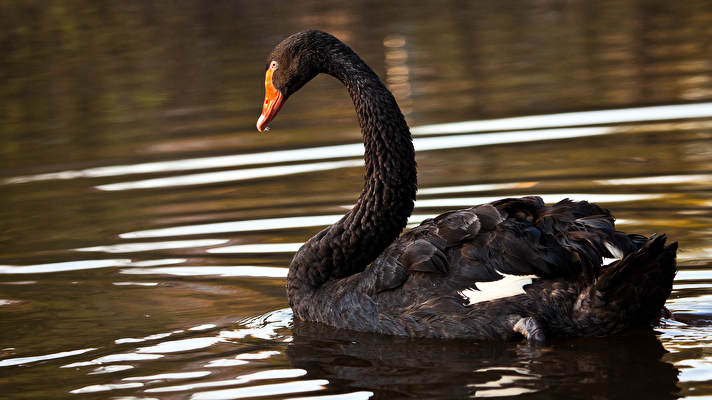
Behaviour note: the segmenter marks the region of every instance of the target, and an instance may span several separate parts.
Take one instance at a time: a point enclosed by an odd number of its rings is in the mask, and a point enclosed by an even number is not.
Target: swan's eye
[[[270,64],[270,68],[273,69],[273,70],[277,68],[278,64],[276,61],[272,61]]]

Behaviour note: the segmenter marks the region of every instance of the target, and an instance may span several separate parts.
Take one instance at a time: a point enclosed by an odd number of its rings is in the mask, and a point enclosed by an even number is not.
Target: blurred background
[[[576,398],[634,396],[661,398],[712,396],[712,244],[712,3],[705,1],[388,1],[211,2],[189,1],[30,1],[0,1],[0,268],[0,394],[0,398],[216,398],[333,396],[337,398],[523,396],[547,398],[558,392]],[[426,343],[329,331],[293,323],[284,293],[284,277],[293,252],[310,236],[338,218],[358,196],[362,182],[360,134],[350,98],[336,79],[321,75],[288,100],[267,135],[254,129],[263,102],[266,55],[285,36],[304,29],[322,29],[344,40],[372,67],[395,95],[415,136],[420,192],[411,224],[447,210],[510,196],[541,194],[547,202],[569,197],[600,202],[617,216],[620,229],[649,235],[659,231],[680,242],[680,272],[669,305],[685,322],[669,321],[656,331],[618,338],[565,341],[542,351],[518,344]]]

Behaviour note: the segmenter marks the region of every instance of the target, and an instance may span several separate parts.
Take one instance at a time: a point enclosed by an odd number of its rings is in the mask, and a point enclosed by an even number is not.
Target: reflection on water
[[[335,169],[362,166],[363,162],[359,160],[353,160],[351,161],[314,163],[297,165],[281,166],[218,172],[186,175],[168,178],[159,178],[130,182],[110,184],[97,186],[97,189],[109,191],[154,188],[217,183],[269,177],[280,176]]]
[[[124,265],[129,265],[132,261],[129,259],[105,259],[103,260],[85,260],[54,263],[33,265],[17,266],[0,266],[0,273],[7,274],[30,274],[78,270],[99,268],[110,267],[114,267]]]
[[[208,250],[208,253],[279,253],[283,252],[290,253],[294,253],[301,247],[303,243],[263,243],[261,244],[238,245],[232,246],[228,246],[211,249]]]
[[[71,179],[83,177],[95,177],[181,170],[201,169],[261,163],[295,161],[354,156],[363,157],[363,144],[327,146],[308,149],[288,150],[243,156],[206,158],[147,164],[139,166],[118,166],[80,171],[66,171],[5,179],[6,184],[58,179]],[[98,189],[108,191],[167,187],[204,184],[245,180],[327,170],[362,166],[364,161],[358,160],[349,161],[296,164],[284,166],[258,168],[185,175],[167,178],[159,178],[97,186]],[[515,131],[486,134],[443,136],[428,138],[414,139],[415,151],[425,151],[521,142],[526,142],[611,134],[615,131],[610,128],[571,128],[551,130]]]
[[[663,194],[593,194],[572,193],[568,194],[547,194],[543,195],[539,194],[546,203],[555,203],[567,198],[578,200],[585,200],[600,203],[621,203],[662,198]],[[471,205],[491,202],[503,197],[501,196],[493,196],[489,197],[453,198],[438,199],[420,200],[416,201],[416,207],[443,207],[464,208]],[[532,195],[536,193],[528,193],[527,195]]]
[[[286,278],[288,269],[286,268],[248,266],[203,266],[199,267],[171,267],[149,268],[135,268],[122,270],[121,273],[126,274],[146,274],[150,275],[161,274],[165,274],[179,276],[191,276],[214,275],[224,277],[259,277]]]
[[[153,345],[60,366],[93,375],[115,374],[108,382],[72,389],[70,393],[121,392],[125,389],[141,388],[144,393],[192,393],[191,398],[227,399],[306,392],[347,393],[349,398],[365,399],[378,392],[379,396],[414,396],[420,398],[486,397],[538,393],[544,396],[562,395],[606,397],[623,393],[660,398],[677,398],[678,369],[664,360],[666,353],[653,331],[641,331],[614,338],[569,340],[544,348],[533,348],[517,343],[477,343],[458,341],[414,340],[336,330],[316,324],[296,321],[293,327],[289,309],[283,309],[229,326],[206,326],[203,331],[213,332],[207,336],[193,336],[187,331],[153,335],[139,340],[117,340],[117,344],[153,341]],[[192,370],[143,374],[139,371],[151,371],[174,354],[181,354]],[[78,356],[98,349],[87,349],[60,355],[10,360],[25,365],[51,358]],[[272,361],[286,356],[291,368],[275,367]],[[182,335],[182,339],[165,339],[176,335]],[[261,380],[274,383],[253,385]],[[244,352],[249,348],[262,350]]]
[[[677,397],[677,370],[669,363],[662,360],[665,350],[652,332],[636,332],[620,337],[601,339],[571,340],[543,349],[536,349],[514,344],[477,344],[454,341],[432,341],[384,338],[380,336],[340,332],[312,324],[295,323],[293,344],[287,348],[286,352],[294,366],[314,371],[332,381],[341,382],[352,389],[364,389],[395,397],[406,395],[422,398],[457,398],[511,396],[526,393],[538,393],[541,398],[565,397],[598,398],[637,396],[672,399]]]
[[[230,380],[207,382],[147,389],[146,392],[158,393],[159,392],[175,392],[199,389],[208,387],[229,386],[235,386],[258,380],[275,379],[292,378],[305,375],[307,371],[299,369],[282,369],[278,370],[271,370],[239,376],[235,379]],[[221,397],[214,392],[205,392],[202,396],[209,398]],[[228,392],[235,396],[235,389],[230,389],[234,392]],[[207,397],[208,393],[213,393],[212,397]],[[282,391],[278,393],[288,393],[291,391]],[[237,398],[235,397],[226,397],[229,398]]]
[[[453,123],[422,126],[412,128],[413,135],[425,135],[454,133],[546,128],[606,124],[669,120],[695,118],[712,117],[712,103],[700,103],[696,104],[672,105],[649,107],[626,108],[609,110],[577,112],[486,120],[466,121]]]
[[[677,105],[556,114],[439,124],[415,127],[410,130],[414,136],[456,133],[484,132],[619,123],[712,117],[712,103]],[[342,145],[227,156],[209,157],[150,163],[92,168],[75,171],[65,171],[4,179],[4,183],[22,183],[46,180],[106,177],[122,175],[167,172],[285,162],[302,161],[318,159],[363,156],[363,148],[361,144]],[[517,131],[486,135],[455,136],[428,140],[415,139],[414,146],[420,151],[494,144],[513,143],[525,141],[547,140],[614,133],[611,129],[576,129],[544,130],[521,132]],[[230,171],[231,177],[220,175],[226,173],[188,175],[175,180],[175,185],[210,183],[282,175],[287,174],[283,167],[250,170]],[[318,163],[291,166],[292,173],[311,172],[330,168],[340,168],[359,165]],[[105,190],[171,186],[161,180],[148,180],[142,185],[105,185],[98,188]],[[155,182],[155,186],[148,183]]]
[[[702,185],[708,185],[712,184],[712,174],[701,175],[672,175],[648,177],[627,178],[600,180],[595,181],[602,185],[641,185],[664,184],[669,184],[678,185],[684,183]]]
[[[127,243],[105,246],[98,246],[75,249],[76,251],[89,252],[122,253],[140,252],[145,251],[166,249],[189,248],[215,246],[228,242],[228,240],[220,239],[207,239],[203,240],[194,240],[174,241],[158,242],[136,243]]]
[[[71,351],[67,351],[58,353],[31,357],[11,358],[0,360],[0,366],[5,367],[3,366],[23,365],[48,360],[52,360],[82,354],[90,351],[97,350],[94,348],[84,349]]]
[[[385,3],[343,2],[326,7],[319,2],[261,3],[100,4],[81,0],[71,4],[32,1],[1,3],[0,180],[0,392],[12,398],[166,398],[175,399],[279,397],[328,399],[513,397],[544,398],[665,398],[710,396],[712,330],[712,66],[708,39],[712,33],[712,4],[699,0],[679,4],[661,1],[547,4],[532,2]],[[344,39],[365,58],[395,94],[415,135],[420,187],[411,226],[453,207],[464,207],[503,197],[541,194],[549,203],[567,197],[596,201],[613,210],[620,228],[647,234],[663,231],[680,243],[680,269],[668,307],[676,314],[653,332],[635,332],[615,338],[567,340],[536,349],[520,343],[477,343],[412,340],[344,332],[292,320],[283,289],[290,257],[310,235],[339,219],[360,192],[363,148],[349,97],[334,79],[319,77],[287,102],[269,135],[258,134],[253,127],[263,98],[262,73],[267,51],[286,34],[309,27],[331,31]]]
[[[120,237],[124,239],[179,236],[226,232],[239,232],[258,231],[329,225],[339,220],[343,216],[340,214],[336,215],[330,215],[295,217],[275,218],[240,221],[225,222],[209,224],[182,226],[152,230],[129,232],[120,234]]]

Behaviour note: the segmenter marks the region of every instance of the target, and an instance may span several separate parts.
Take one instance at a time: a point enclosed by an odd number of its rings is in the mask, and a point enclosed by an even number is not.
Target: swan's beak
[[[283,103],[284,98],[281,92],[273,86],[272,79],[273,69],[269,68],[266,73],[265,78],[265,100],[263,106],[262,112],[256,124],[257,130],[261,132],[267,131],[270,129],[267,125],[278,113]]]

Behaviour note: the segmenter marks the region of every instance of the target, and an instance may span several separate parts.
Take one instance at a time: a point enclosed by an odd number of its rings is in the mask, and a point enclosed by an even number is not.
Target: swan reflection
[[[293,341],[285,351],[293,367],[307,370],[310,376],[326,378],[331,382],[338,382],[342,391],[365,390],[376,393],[378,398],[399,397],[446,399],[510,395],[536,392],[547,398],[558,396],[565,398],[678,398],[677,370],[673,365],[662,360],[665,350],[652,331],[644,330],[614,337],[578,339],[555,342],[544,348],[535,348],[513,343],[474,343],[466,341],[433,341],[418,339],[397,338],[338,330],[321,325],[294,320]]]

